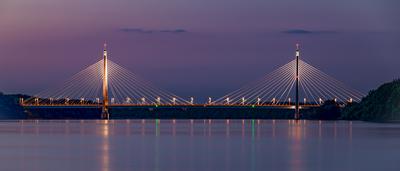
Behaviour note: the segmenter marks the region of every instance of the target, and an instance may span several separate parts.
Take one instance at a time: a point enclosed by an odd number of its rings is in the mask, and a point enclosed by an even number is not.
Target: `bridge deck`
[[[111,107],[127,107],[148,108],[152,108],[156,107],[165,108],[197,108],[201,107],[220,108],[253,108],[257,107],[258,108],[282,108],[293,109],[296,107],[293,105],[234,105],[236,104],[230,105],[219,105],[197,104],[182,104],[172,105],[168,104],[164,105],[155,105],[127,104],[112,104],[108,106]],[[51,107],[58,108],[64,108],[62,107],[69,108],[100,108],[103,106],[100,104],[37,104],[39,105],[31,104],[21,104],[21,106],[29,108],[53,108]],[[305,105],[300,105],[301,108],[315,107],[319,107],[320,105],[311,104],[307,104]]]

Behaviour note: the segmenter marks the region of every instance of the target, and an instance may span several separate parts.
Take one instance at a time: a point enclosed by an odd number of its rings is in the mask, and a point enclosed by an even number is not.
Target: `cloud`
[[[173,30],[160,30],[160,32],[171,33],[183,33],[188,32],[186,30],[182,29],[177,29]]]
[[[158,30],[154,29],[154,30],[149,29],[135,28],[122,28],[118,30],[118,31],[126,33],[135,33],[144,34],[161,33],[174,33],[172,34],[186,33],[187,31],[183,29],[164,30]]]
[[[290,29],[288,30],[281,31],[283,32],[281,33],[290,34],[304,35],[311,34],[326,34],[337,33],[336,31],[322,30],[313,30],[297,29]]]

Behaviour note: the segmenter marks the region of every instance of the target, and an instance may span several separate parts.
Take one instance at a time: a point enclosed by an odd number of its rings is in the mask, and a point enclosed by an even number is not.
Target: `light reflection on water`
[[[102,149],[101,158],[102,158],[101,163],[102,166],[101,167],[103,171],[109,171],[109,164],[110,158],[109,153],[110,155],[109,146],[109,127],[108,120],[104,120],[103,122],[102,129],[102,137],[103,137],[101,145],[102,145]]]
[[[27,120],[23,121],[0,121],[0,170],[101,170],[106,171],[117,170],[262,170],[266,169],[299,171],[310,170],[399,170],[400,166],[398,160],[400,156],[400,125],[344,121],[244,120],[100,120],[93,121],[83,120],[66,120],[44,121]]]

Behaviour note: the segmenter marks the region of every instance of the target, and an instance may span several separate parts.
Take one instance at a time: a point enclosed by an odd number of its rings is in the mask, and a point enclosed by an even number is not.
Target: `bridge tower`
[[[103,74],[102,83],[103,101],[102,112],[101,117],[102,119],[106,119],[108,120],[110,116],[108,109],[109,105],[109,103],[108,98],[109,100],[108,93],[108,69],[107,52],[106,48],[107,44],[105,43],[104,42],[103,59]]]
[[[295,118],[296,120],[300,119],[300,115],[299,102],[299,57],[300,55],[299,44],[296,44],[296,54],[295,52],[296,58],[296,76],[295,74],[296,81],[295,79],[296,83],[294,84],[296,84],[295,97],[296,95],[295,100]]]

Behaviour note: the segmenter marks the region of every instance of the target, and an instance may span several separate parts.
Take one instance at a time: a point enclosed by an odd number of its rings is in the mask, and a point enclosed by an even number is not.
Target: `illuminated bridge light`
[[[173,105],[176,105],[176,98],[174,98],[176,97],[172,98],[172,101]]]
[[[194,97],[190,97],[190,104],[193,105],[194,103]]]
[[[19,98],[19,103],[22,105],[24,105],[24,98]]]
[[[230,97],[226,98],[226,104],[229,105],[230,105],[230,98],[228,98]]]
[[[160,105],[161,103],[161,98],[159,97],[156,98],[157,105]]]
[[[243,96],[241,99],[241,105],[244,105],[245,103],[245,98]]]
[[[126,101],[124,101],[128,104],[132,102],[131,98],[127,97],[126,96]]]

